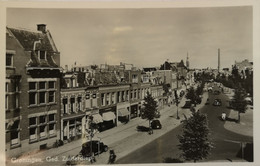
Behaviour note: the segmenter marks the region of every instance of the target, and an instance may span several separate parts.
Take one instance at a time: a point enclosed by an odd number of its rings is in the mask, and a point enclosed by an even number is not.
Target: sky
[[[183,60],[185,61],[188,53],[190,64],[190,68],[217,68],[218,63],[217,58],[219,47],[221,56],[220,68],[229,67],[236,61],[241,61],[245,59],[253,61],[252,39],[253,29],[252,7],[243,6],[241,7],[218,7],[196,8],[150,8],[106,9],[68,9],[12,8],[7,8],[7,26],[14,28],[22,28],[35,31],[37,28],[36,24],[47,24],[47,29],[50,31],[56,45],[61,54],[61,65],[63,68],[66,64],[70,67],[76,62],[77,65],[108,64],[117,65],[121,62],[132,64],[137,67],[149,67],[158,66],[168,59],[169,62],[177,62]]]

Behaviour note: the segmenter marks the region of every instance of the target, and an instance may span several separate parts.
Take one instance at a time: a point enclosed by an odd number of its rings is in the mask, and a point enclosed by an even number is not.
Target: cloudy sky
[[[7,11],[7,26],[12,27],[19,27],[36,31],[36,24],[42,23],[46,24],[52,35],[58,49],[61,53],[61,65],[73,65],[76,60],[77,65],[104,64],[119,64],[120,62],[131,63],[138,67],[160,66],[165,60],[174,61],[186,60],[187,53],[188,51],[191,68],[202,68],[206,67],[217,68],[217,49],[221,48],[221,67],[229,67],[233,64],[235,60],[240,61],[244,59],[248,59],[252,61],[252,7],[216,7],[214,8],[194,8],[134,9],[35,9],[9,8]]]

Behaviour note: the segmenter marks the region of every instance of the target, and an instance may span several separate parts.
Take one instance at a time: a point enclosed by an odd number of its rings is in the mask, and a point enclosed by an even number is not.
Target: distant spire
[[[189,59],[188,52],[187,52],[186,65],[187,68],[189,68]]]

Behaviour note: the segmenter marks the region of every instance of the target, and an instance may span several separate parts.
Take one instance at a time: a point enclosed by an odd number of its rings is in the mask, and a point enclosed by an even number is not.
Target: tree
[[[145,103],[144,101],[144,106],[143,115],[144,119],[150,120],[149,121],[149,128],[151,124],[151,122],[150,124],[151,120],[153,120],[155,118],[157,111],[157,103],[148,91],[147,94],[144,99]]]
[[[238,113],[238,118],[237,122],[240,123],[240,113],[244,113],[246,110],[247,104],[245,100],[246,94],[245,90],[241,88],[239,88],[235,90],[235,93],[233,98],[234,98],[233,102],[233,106],[234,110],[236,110]]]
[[[196,93],[193,87],[189,88],[187,93],[185,97],[187,98],[185,99],[189,99],[193,105],[194,103],[195,107],[196,105],[199,101],[200,99],[198,95]]]
[[[181,151],[182,151],[181,156],[182,157],[187,161],[191,161],[195,162],[202,159],[207,158],[212,147],[212,143],[210,141],[208,137],[210,131],[208,127],[208,125],[207,116],[198,112],[193,112],[191,117],[182,121],[183,125],[183,130],[182,135],[178,135],[178,138],[180,143],[178,146]]]

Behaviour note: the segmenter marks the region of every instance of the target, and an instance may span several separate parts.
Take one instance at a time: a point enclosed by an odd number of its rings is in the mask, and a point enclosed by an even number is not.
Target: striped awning
[[[93,114],[92,116],[93,118],[93,122],[97,124],[100,123],[104,122],[103,121],[103,120],[100,114]]]
[[[104,112],[102,116],[104,121],[108,121],[116,119],[116,117],[114,113],[112,112],[105,112],[105,114]]]
[[[128,116],[129,115],[129,111],[125,108],[121,108],[123,109],[119,109],[118,112],[118,116],[124,117],[122,116]]]

